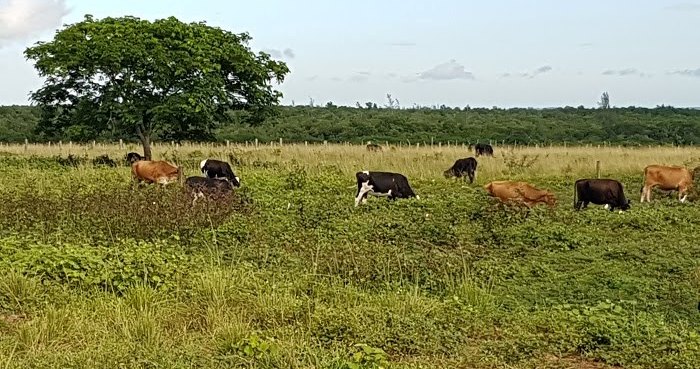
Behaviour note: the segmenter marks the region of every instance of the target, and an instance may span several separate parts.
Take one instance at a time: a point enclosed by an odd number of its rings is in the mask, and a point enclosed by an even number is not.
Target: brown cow
[[[665,191],[677,190],[679,192],[678,197],[680,202],[685,202],[689,191],[693,185],[693,174],[687,168],[679,166],[648,165],[644,170],[644,184],[642,188],[642,193],[640,202],[644,202],[645,198],[647,202],[650,202],[651,192],[654,187],[658,188]]]
[[[182,169],[175,166],[165,161],[149,161],[141,160],[133,163],[132,166],[132,177],[139,182],[153,183],[157,183],[165,185],[181,180],[182,176]]]
[[[556,197],[552,192],[538,189],[526,182],[504,181],[494,181],[483,186],[491,196],[496,197],[503,202],[511,202],[525,204],[528,208],[539,203],[544,203],[553,208],[556,203]]]

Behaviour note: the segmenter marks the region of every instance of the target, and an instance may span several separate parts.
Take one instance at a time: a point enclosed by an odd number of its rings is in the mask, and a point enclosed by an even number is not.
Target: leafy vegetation
[[[700,165],[698,148],[520,148],[479,159],[479,174],[474,185],[442,178],[441,172],[464,153],[461,148],[400,148],[379,153],[345,145],[216,149],[206,146],[187,147],[162,153],[185,168],[185,175],[196,175],[199,156],[216,157],[232,161],[244,185],[229,202],[192,204],[177,184],[169,188],[133,186],[123,161],[111,168],[89,159],[106,154],[115,159],[125,152],[117,147],[76,147],[87,159],[64,166],[54,156],[66,157],[56,146],[25,149],[20,145],[3,148],[0,173],[0,366],[16,368],[57,367],[89,368],[218,367],[417,368],[437,367],[584,368],[695,368],[700,360],[700,324],[699,203],[682,204],[657,192],[651,204],[633,202],[631,211],[619,214],[594,206],[576,213],[572,208],[573,180],[592,174],[595,159],[616,157],[602,162],[603,175],[621,180],[630,199],[638,197],[642,166],[651,162]],[[528,214],[496,204],[480,187],[488,181],[514,177],[554,191],[560,200],[554,210],[539,206]],[[353,204],[355,170],[386,169],[404,172],[421,199],[392,201],[375,197],[356,209]]]
[[[177,137],[154,133],[153,139],[163,141],[185,139],[200,141],[212,138],[219,141],[252,142],[257,139],[263,143],[277,141],[281,138],[285,142],[341,142],[364,143],[368,141],[380,143],[426,144],[442,142],[462,143],[491,142],[498,144],[585,144],[656,145],[661,144],[690,145],[700,143],[700,110],[668,107],[589,109],[581,108],[525,109],[437,108],[433,109],[423,108],[409,109],[329,107],[285,106],[276,108],[277,113],[256,124],[249,124],[247,113],[231,113],[218,123],[212,137],[201,136]],[[0,141],[21,142],[26,137],[32,141],[61,140],[85,141],[94,139],[113,142],[120,138],[135,141],[137,136],[104,131],[99,135],[82,135],[68,130],[52,136],[37,136],[31,131],[36,125],[40,114],[35,108],[25,107],[0,107]]]
[[[281,93],[272,89],[272,81],[282,82],[289,70],[283,62],[273,60],[265,53],[254,54],[247,45],[251,39],[248,34],[236,34],[201,23],[183,23],[173,17],[152,22],[133,17],[95,19],[87,14],[83,21],[69,25],[58,31],[52,41],[38,43],[25,51],[25,56],[34,62],[41,77],[45,77],[44,86],[31,94],[31,99],[42,108],[37,131],[55,139],[70,136],[83,140],[93,139],[105,133],[138,137],[143,147],[144,157],[151,159],[150,143],[155,133],[164,139],[208,139],[215,125],[229,111],[245,110],[247,114],[259,118],[279,100]]]

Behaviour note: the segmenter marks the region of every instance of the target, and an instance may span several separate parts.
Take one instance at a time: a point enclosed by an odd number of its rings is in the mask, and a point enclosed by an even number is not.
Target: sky
[[[56,31],[65,25],[81,21],[86,13],[98,18],[130,15],[151,20],[174,16],[185,22],[203,21],[236,33],[248,32],[253,39],[249,45],[253,51],[264,51],[288,64],[291,72],[278,88],[284,95],[282,104],[353,105],[370,101],[384,106],[389,93],[402,107],[442,105],[452,106],[515,107],[595,106],[603,92],[609,92],[611,106],[654,106],[663,104],[681,107],[700,107],[700,1],[652,0],[581,1],[541,0],[502,0],[482,1],[460,0],[383,0],[330,1],[326,0],[195,0],[0,0],[0,105],[29,104],[29,93],[41,87],[42,82],[30,61],[24,60],[23,51],[36,42],[51,40]]]

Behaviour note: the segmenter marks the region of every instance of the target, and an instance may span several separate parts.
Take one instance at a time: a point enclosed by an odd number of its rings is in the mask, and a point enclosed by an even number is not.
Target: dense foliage
[[[247,124],[243,114],[229,114],[215,134],[216,140],[253,141],[257,138],[261,142],[276,141],[281,138],[287,142],[350,142],[359,143],[369,141],[415,143],[446,142],[471,143],[488,141],[524,144],[575,143],[609,143],[631,145],[664,144],[687,145],[700,143],[700,110],[669,107],[593,109],[576,108],[536,109],[393,109],[371,108],[283,106],[278,108],[278,114],[256,125]],[[0,107],[0,141],[20,141],[27,137],[31,140],[44,139],[36,136],[30,131],[37,123],[39,112],[32,107]],[[105,132],[99,137],[107,142],[121,138],[132,139],[136,137]],[[51,138],[78,141],[83,137],[66,130],[61,136]],[[155,139],[168,140],[168,135],[156,135]],[[193,137],[196,142],[207,137]]]
[[[94,19],[88,14],[83,21],[69,25],[58,31],[51,42],[40,42],[25,51],[26,57],[34,62],[40,76],[46,78],[42,87],[30,96],[43,109],[37,129],[49,137],[73,136],[84,140],[96,138],[106,132],[116,135],[123,134],[138,137],[144,147],[145,156],[151,158],[150,143],[154,133],[165,139],[208,139],[215,125],[229,111],[245,110],[247,114],[259,117],[280,99],[281,93],[272,89],[272,81],[282,82],[289,70],[283,62],[273,61],[267,53],[254,54],[247,45],[252,38],[247,34],[236,34],[201,23],[184,23],[172,17],[151,22],[134,17]]]

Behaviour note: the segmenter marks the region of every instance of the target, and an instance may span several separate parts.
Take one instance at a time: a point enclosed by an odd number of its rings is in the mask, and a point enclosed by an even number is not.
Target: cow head
[[[144,159],[141,155],[135,152],[128,152],[130,153],[126,154],[125,159],[129,165],[133,164],[133,163]]]
[[[630,209],[632,207],[630,206],[631,202],[630,199],[626,199],[622,206],[620,206],[620,209],[625,211]]]
[[[546,192],[541,198],[541,200],[545,202],[550,208],[554,208],[556,204],[557,200],[555,195],[554,194],[550,192]]]
[[[455,172],[453,168],[451,168],[444,171],[443,174],[445,178],[450,178],[454,176],[455,176]]]
[[[240,179],[239,177],[234,174],[234,176],[233,177],[228,179],[229,183],[234,187],[237,188],[241,186]]]

